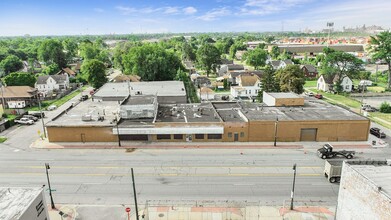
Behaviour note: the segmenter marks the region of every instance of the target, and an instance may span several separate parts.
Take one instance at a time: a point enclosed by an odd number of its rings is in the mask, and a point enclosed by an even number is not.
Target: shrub
[[[381,111],[379,112],[386,113],[391,113],[391,107],[389,103],[387,102],[383,102],[381,105],[379,110]]]

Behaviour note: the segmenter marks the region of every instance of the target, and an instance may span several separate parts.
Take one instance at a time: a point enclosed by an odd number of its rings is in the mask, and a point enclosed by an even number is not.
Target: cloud
[[[102,13],[104,12],[104,9],[100,8],[95,8],[93,9],[95,12]]]
[[[117,6],[116,9],[120,11],[123,15],[127,15],[131,13],[133,13],[137,11],[135,8],[126,7],[122,6]]]
[[[231,12],[231,11],[225,7],[220,8],[212,9],[213,10],[209,11],[203,15],[198,17],[197,19],[203,20],[206,21],[212,21],[218,19],[220,17],[226,16],[232,13]]]
[[[167,14],[177,14],[179,12],[179,8],[177,7],[168,7],[164,8],[164,13]]]
[[[183,8],[183,12],[186,14],[193,14],[197,12],[197,9],[193,7],[190,6],[190,7]]]
[[[240,7],[240,13],[238,14],[247,15],[264,15],[276,13],[287,10],[291,8],[310,2],[314,0],[246,0],[246,1],[244,5]]]

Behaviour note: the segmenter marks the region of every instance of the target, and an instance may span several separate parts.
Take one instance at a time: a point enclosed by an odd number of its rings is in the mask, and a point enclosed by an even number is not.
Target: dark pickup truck
[[[323,147],[318,149],[317,152],[318,156],[323,159],[333,158],[338,156],[342,156],[348,159],[352,159],[354,157],[355,153],[355,151],[348,151],[344,150],[340,151],[333,151],[333,146],[330,144],[325,144]]]

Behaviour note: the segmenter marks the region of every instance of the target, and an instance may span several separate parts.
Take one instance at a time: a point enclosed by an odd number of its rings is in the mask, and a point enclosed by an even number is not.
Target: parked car
[[[379,138],[386,138],[386,134],[385,133],[380,131],[380,129],[376,127],[372,127],[371,129],[370,127],[370,134],[371,134]]]
[[[32,115],[24,115],[23,118],[27,118],[31,120],[36,121],[38,120],[38,118]]]
[[[34,121],[30,119],[26,118],[22,118],[18,120],[14,120],[14,122],[19,124],[30,125],[34,124]]]
[[[45,115],[43,111],[42,113],[39,111],[28,111],[28,114],[33,116],[39,118],[45,117]]]
[[[314,97],[318,99],[323,99],[323,96],[320,94],[316,94]]]
[[[82,95],[79,100],[82,101],[84,101],[88,99],[88,95]]]
[[[306,95],[310,97],[314,96],[314,93],[312,92],[305,92],[305,96]]]
[[[49,105],[51,106],[47,107],[47,110],[51,111],[57,109],[57,106],[55,105]]]

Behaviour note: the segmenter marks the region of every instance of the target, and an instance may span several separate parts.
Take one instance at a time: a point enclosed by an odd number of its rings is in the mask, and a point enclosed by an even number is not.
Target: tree
[[[247,46],[242,42],[244,41],[237,41],[233,44],[232,44],[229,50],[230,57],[233,59],[234,59],[237,51],[242,50],[246,50],[247,48]]]
[[[266,61],[268,56],[267,52],[265,50],[258,48],[253,49],[255,50],[251,50],[247,52],[246,59],[246,64],[253,66],[256,70],[258,70],[260,66],[261,67],[266,65]]]
[[[371,36],[371,43],[370,41],[371,49],[370,47],[374,59],[380,59],[386,62],[388,66],[388,88],[390,91],[391,87],[391,32],[387,31],[386,32],[382,32],[375,36]]]
[[[279,92],[280,90],[279,82],[277,81],[275,72],[272,68],[268,66],[264,71],[263,76],[261,80],[261,84],[262,86],[258,93],[258,98],[261,103],[263,100],[263,92]]]
[[[181,51],[182,53],[182,57],[184,60],[188,60],[192,61],[196,60],[196,55],[193,48],[192,47],[189,43],[185,42],[182,45]]]
[[[10,55],[5,58],[5,59],[0,62],[0,69],[2,69],[6,75],[12,72],[15,72],[23,68],[23,64],[21,60],[17,57],[14,55]]]
[[[145,81],[157,81],[172,80],[176,75],[178,69],[184,69],[182,64],[178,56],[173,52],[165,49],[156,44],[147,43],[140,46],[136,46],[131,48],[123,58],[122,62],[124,67],[124,72],[127,74],[136,74],[141,77]]]
[[[4,81],[7,86],[27,86],[34,87],[36,80],[35,76],[33,74],[20,72],[14,72],[5,77],[4,76]]]
[[[42,71],[43,74],[48,75],[53,75],[57,73],[60,69],[57,64],[54,63],[49,65]]]
[[[86,77],[88,82],[91,86],[95,88],[99,88],[107,82],[107,79],[105,73],[106,68],[103,62],[100,61],[95,59],[91,59],[84,62],[81,68],[82,74]]]
[[[199,49],[197,51],[197,61],[200,66],[205,70],[206,70],[207,76],[207,78],[213,69],[214,71],[214,67],[219,64],[221,60],[220,57],[221,55],[217,48],[213,45],[208,43],[204,43],[206,44],[201,45]]]
[[[357,76],[363,69],[363,61],[355,57],[354,55],[340,51],[336,51],[329,48],[324,48],[325,57],[321,66],[321,72],[327,76],[325,77],[333,78],[337,78],[336,84],[337,92],[342,90],[341,84],[343,79],[345,75],[351,78],[357,78]]]
[[[379,111],[383,113],[391,113],[391,107],[389,103],[388,102],[385,102],[381,103],[381,105]]]
[[[76,56],[77,54],[78,46],[77,42],[73,39],[71,38],[67,38],[62,42],[63,46],[66,51],[66,56],[68,60],[69,60]]]
[[[61,68],[65,67],[66,65],[66,56],[64,52],[63,53],[63,48],[62,44],[58,41],[56,40],[50,39],[42,42],[42,43],[38,49],[38,55],[39,59],[45,62],[50,65],[50,64],[55,63]]]
[[[273,59],[277,59],[277,58],[280,54],[280,52],[278,46],[274,45],[276,46],[272,46],[270,53],[270,54],[272,58]]]
[[[283,92],[293,92],[297,94],[300,94],[304,92],[304,87],[305,81],[304,76],[304,72],[301,70],[299,65],[289,65],[283,69],[279,69],[276,73],[276,77],[279,83],[280,89]]]

